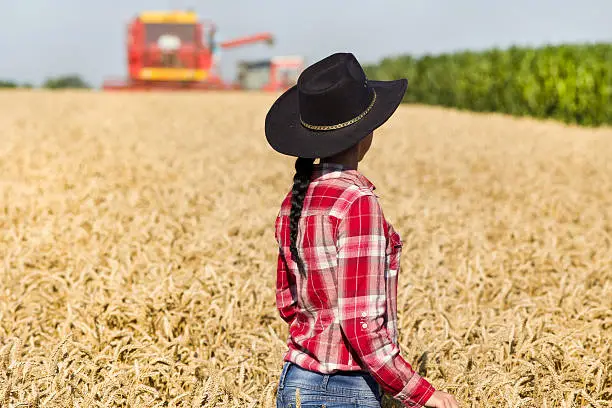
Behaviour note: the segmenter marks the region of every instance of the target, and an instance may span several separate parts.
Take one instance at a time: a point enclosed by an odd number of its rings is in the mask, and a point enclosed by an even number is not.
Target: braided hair
[[[304,199],[309,185],[314,163],[314,159],[297,157],[295,164],[295,168],[296,172],[293,179],[294,182],[292,190],[290,217],[290,251],[293,259],[297,264],[300,275],[304,277],[306,275],[303,260],[299,257],[296,244],[298,232],[299,220],[301,215]]]

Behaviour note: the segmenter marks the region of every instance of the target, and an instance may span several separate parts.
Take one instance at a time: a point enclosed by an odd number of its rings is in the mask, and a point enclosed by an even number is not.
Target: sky
[[[194,8],[201,17],[215,21],[224,40],[265,31],[275,34],[276,42],[272,47],[260,44],[225,51],[222,55],[221,69],[224,79],[233,79],[237,60],[254,60],[280,55],[303,55],[308,65],[336,51],[353,52],[361,63],[375,62],[384,57],[402,54],[421,55],[468,49],[479,50],[497,46],[504,48],[514,45],[536,45],[566,43],[612,41],[612,0],[300,0],[105,0],[0,0],[0,78],[40,84],[49,76],[76,73],[95,86],[100,86],[105,77],[125,77],[127,70],[125,55],[126,23],[140,11]]]

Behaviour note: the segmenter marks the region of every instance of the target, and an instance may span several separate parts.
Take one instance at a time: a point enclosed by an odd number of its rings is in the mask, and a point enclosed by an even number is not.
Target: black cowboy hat
[[[343,151],[354,145],[388,120],[400,104],[407,88],[407,80],[376,81],[368,80],[361,66],[352,53],[335,53],[315,63],[304,70],[298,79],[297,84],[282,94],[270,108],[265,121],[265,134],[268,142],[274,150],[287,155],[306,158],[316,158],[327,157]]]

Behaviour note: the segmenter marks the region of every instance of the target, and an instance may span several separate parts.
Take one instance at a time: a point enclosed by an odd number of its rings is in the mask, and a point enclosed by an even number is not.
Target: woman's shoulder
[[[362,186],[354,185],[346,189],[343,194],[336,202],[330,214],[333,217],[339,220],[359,216],[360,218],[367,217],[379,216],[384,220],[383,210],[377,195],[371,190]]]
[[[367,202],[378,211],[382,212],[378,196],[370,186],[359,183],[352,179],[348,178],[335,178],[337,179],[313,182],[310,187],[302,209],[304,214],[308,214],[312,213],[321,214],[325,213],[334,218],[342,218],[352,206]],[[292,201],[292,190],[290,189],[282,199],[277,217],[290,217]]]

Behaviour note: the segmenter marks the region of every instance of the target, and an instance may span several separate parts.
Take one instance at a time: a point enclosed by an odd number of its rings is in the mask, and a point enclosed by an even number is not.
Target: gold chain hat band
[[[357,122],[367,115],[374,105],[376,100],[376,90],[372,89],[373,93],[373,97],[371,102],[369,105],[361,114],[354,118],[342,123],[333,125],[312,125],[305,123],[300,117],[301,124],[305,127],[312,130],[323,131],[334,130],[346,127],[351,125]]]

